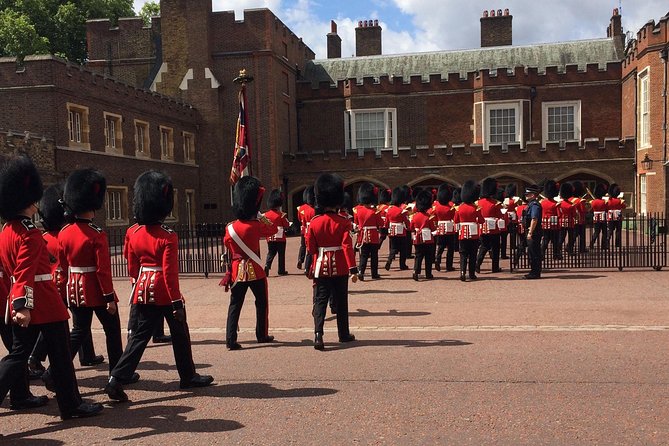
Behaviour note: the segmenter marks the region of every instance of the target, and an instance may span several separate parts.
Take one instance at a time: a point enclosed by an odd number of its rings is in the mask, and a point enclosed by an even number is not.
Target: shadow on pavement
[[[278,389],[269,384],[263,383],[240,383],[238,384],[231,384],[223,386],[218,386],[221,390],[219,395],[212,395],[210,396],[231,397],[250,399],[294,398],[309,397],[314,397],[332,395],[338,392],[336,389],[326,388],[314,388],[314,387],[283,389]]]
[[[402,340],[388,339],[372,340],[356,339],[356,341],[345,343],[328,344],[327,339],[325,341],[326,351],[342,350],[359,347],[392,346],[400,346],[412,348],[433,347],[450,347],[471,345],[473,343],[459,340]]]
[[[60,440],[42,439],[18,438],[11,438],[11,445],[22,446],[58,446],[63,445],[66,443]],[[9,437],[3,437],[0,433],[0,444],[5,444],[4,441],[9,439]]]
[[[363,309],[356,309],[355,312],[349,311],[349,317],[357,317],[380,316],[388,316],[407,317],[411,317],[426,316],[431,314],[430,312],[420,311],[400,311],[393,309],[391,309],[386,312],[373,312]],[[336,320],[336,315],[331,315],[324,320],[331,321]]]
[[[404,294],[417,293],[417,290],[383,290],[351,290],[349,287],[349,295],[372,294],[381,294],[379,295],[388,294]]]

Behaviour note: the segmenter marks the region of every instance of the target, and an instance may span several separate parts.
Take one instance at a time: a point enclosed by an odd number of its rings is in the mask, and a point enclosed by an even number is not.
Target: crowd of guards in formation
[[[124,387],[141,379],[136,371],[149,340],[161,341],[163,322],[167,322],[181,389],[212,385],[213,377],[196,373],[186,315],[186,302],[179,288],[178,238],[175,232],[162,223],[174,206],[173,183],[165,173],[152,170],[142,174],[135,180],[133,208],[135,223],[127,229],[123,249],[131,282],[127,343],[123,349],[117,296],[112,279],[109,247],[106,233],[93,222],[95,211],[103,206],[107,185],[103,173],[91,168],[73,171],[64,184],[44,189],[38,171],[30,158],[23,155],[8,157],[0,169],[0,217],[5,222],[0,235],[0,306],[5,310],[0,322],[0,334],[9,353],[0,362],[0,403],[10,394],[10,410],[24,410],[47,405],[48,397],[32,395],[28,379],[41,376],[47,388],[55,393],[62,420],[97,415],[103,406],[81,400],[72,359],[79,351],[81,364],[99,364],[105,359],[93,351],[90,325],[94,314],[103,327],[109,361],[108,380],[103,390],[111,400],[128,401]],[[301,225],[301,243],[297,265],[313,283],[314,349],[325,350],[323,331],[327,306],[336,316],[339,343],[355,341],[348,320],[348,283],[379,278],[379,248],[387,238],[390,246],[383,268],[389,272],[397,258],[399,270],[408,270],[407,259],[414,259],[412,279],[434,279],[433,270],[454,271],[454,252],[460,251],[460,280],[475,280],[487,253],[492,257],[492,272],[500,272],[499,258],[507,258],[507,240],[516,254],[515,263],[526,250],[532,267],[526,278],[540,278],[541,258],[552,244],[552,256],[586,250],[585,214],[592,211],[595,228],[589,244],[607,250],[611,239],[619,245],[622,213],[625,206],[619,186],[597,186],[592,194],[577,181],[560,185],[546,180],[542,189],[532,184],[519,195],[513,183],[502,190],[491,177],[478,184],[471,180],[454,189],[443,183],[437,190],[403,187],[380,191],[369,182],[360,186],[355,207],[339,176],[325,173],[304,191],[304,204],[297,209]],[[268,279],[274,259],[278,256],[278,275],[285,275],[286,233],[290,225],[282,208],[284,194],[277,189],[267,193],[257,177],[244,176],[234,186],[232,208],[235,220],[226,225],[224,237],[226,274],[220,283],[230,294],[225,340],[228,350],[239,350],[239,319],[247,290],[255,296],[257,343],[275,342],[269,331]],[[268,252],[264,262],[261,258],[261,240],[267,240]],[[44,232],[34,224],[37,215]],[[48,370],[40,364],[48,357]],[[260,213],[265,202],[269,210]]]

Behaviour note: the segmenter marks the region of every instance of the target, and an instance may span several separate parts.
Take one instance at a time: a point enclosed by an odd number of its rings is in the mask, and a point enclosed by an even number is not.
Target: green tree
[[[7,9],[0,12],[0,53],[3,55],[11,55],[16,57],[21,61],[26,55],[35,54],[43,54],[48,53],[49,47],[49,42],[47,38],[39,36],[35,28],[28,17],[21,13]]]
[[[160,4],[154,1],[147,1],[142,7],[139,14],[143,19],[146,25],[149,25],[151,22],[151,17],[158,16],[160,15]]]
[[[109,18],[114,25],[120,17],[134,17],[133,0],[0,0],[0,11],[8,18],[0,23],[0,36],[7,35],[16,35],[16,28],[22,29],[25,34],[31,28],[35,31],[37,38],[32,40],[18,41],[18,45],[8,46],[4,39],[0,41],[0,55],[6,55],[15,56],[32,54],[36,51],[58,54],[72,61],[83,63],[86,59],[86,20],[90,19]],[[34,40],[40,43],[35,45]]]

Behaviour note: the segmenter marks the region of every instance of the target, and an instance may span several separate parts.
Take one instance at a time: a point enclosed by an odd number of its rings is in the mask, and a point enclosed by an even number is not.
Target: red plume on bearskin
[[[134,192],[133,209],[135,217],[138,223],[142,225],[155,224],[161,223],[172,211],[174,203],[174,197],[172,180],[166,173],[154,170],[143,172],[136,180],[134,186]]]
[[[106,192],[106,180],[102,172],[92,168],[74,170],[67,179],[64,188],[63,200],[67,208],[66,211],[74,215],[85,212],[99,210],[103,205]]]
[[[7,219],[17,216],[19,212],[27,208],[32,204],[38,202],[42,196],[42,182],[37,169],[30,158],[25,155],[9,157],[4,163],[0,169],[0,217]]]

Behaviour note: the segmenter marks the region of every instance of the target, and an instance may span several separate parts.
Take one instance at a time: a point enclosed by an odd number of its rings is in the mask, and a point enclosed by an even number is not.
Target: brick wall
[[[481,47],[490,47],[508,45],[512,45],[512,20],[513,16],[509,15],[507,10],[500,16],[501,10],[497,11],[491,10],[489,14],[486,10],[480,20]]]

